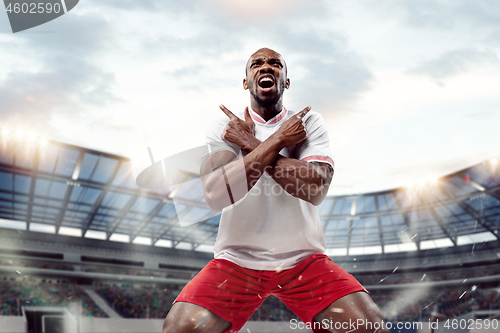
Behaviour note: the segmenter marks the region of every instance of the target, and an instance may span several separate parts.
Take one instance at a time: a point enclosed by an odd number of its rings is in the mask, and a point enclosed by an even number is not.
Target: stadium
[[[402,1],[216,0],[166,1],[144,0],[66,0],[28,1],[6,0],[0,19],[0,333],[105,333],[124,332],[282,333],[331,331],[337,333],[470,333],[500,332],[500,12],[500,1]],[[261,189],[270,184],[271,195],[247,195],[249,189]],[[288,173],[278,180],[277,164]],[[244,157],[233,163],[229,151]],[[246,168],[256,162],[258,174]],[[367,321],[349,325],[353,318]]]
[[[199,200],[185,199],[175,203],[167,190],[147,190],[136,186],[132,163],[128,158],[53,141],[9,133],[5,130],[1,132],[0,153],[0,332],[159,332],[173,300],[185,284],[214,257],[212,252],[220,216],[212,216],[201,192],[195,195]],[[393,323],[392,332],[476,332],[497,331],[500,318],[500,242],[498,233],[500,221],[500,164],[498,159],[492,159],[429,182],[380,192],[345,196],[329,196],[318,207],[328,254],[333,261],[353,275],[366,287],[381,310],[387,323]],[[271,295],[240,332],[311,332],[276,298]],[[185,221],[203,221],[181,227],[179,216]]]

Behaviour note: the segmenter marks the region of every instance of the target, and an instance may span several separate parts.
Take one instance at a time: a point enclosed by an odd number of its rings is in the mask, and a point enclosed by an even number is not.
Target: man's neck
[[[264,119],[266,122],[273,118],[283,110],[283,103],[280,101],[273,105],[268,107],[265,107],[260,105],[254,100],[251,101],[251,106],[252,110]]]

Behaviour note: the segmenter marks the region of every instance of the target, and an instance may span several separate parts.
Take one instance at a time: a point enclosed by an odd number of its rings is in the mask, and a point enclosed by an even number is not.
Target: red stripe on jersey
[[[285,116],[287,112],[286,108],[284,108],[280,115],[275,119],[268,123],[271,124],[275,124],[282,120]]]
[[[277,115],[275,119],[271,120],[270,122],[266,122],[258,115],[252,110],[251,109],[250,115],[251,117],[254,121],[259,123],[262,124],[270,125],[275,124],[282,120],[286,115],[287,111],[286,108],[283,108],[279,115]]]
[[[330,157],[326,156],[309,156],[302,159],[302,160],[307,162],[308,161],[314,160],[315,161],[324,161],[332,164],[333,168],[334,167],[334,163],[332,159]]]
[[[259,117],[253,114],[253,112],[250,112],[251,118],[256,122],[263,124],[265,124],[264,120],[263,120]]]

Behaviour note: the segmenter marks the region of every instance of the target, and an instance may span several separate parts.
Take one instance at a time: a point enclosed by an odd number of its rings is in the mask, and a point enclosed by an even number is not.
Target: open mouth
[[[270,76],[264,76],[259,79],[258,84],[261,88],[266,89],[270,88],[274,86],[274,79]]]

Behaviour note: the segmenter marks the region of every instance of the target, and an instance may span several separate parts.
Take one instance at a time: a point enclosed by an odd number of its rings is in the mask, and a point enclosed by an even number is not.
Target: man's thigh
[[[310,257],[286,272],[286,274],[280,277],[280,284],[278,289],[275,289],[271,292],[276,296],[302,320],[305,322],[312,322],[314,316],[334,302],[344,296],[359,291],[367,292],[365,288],[351,275],[330,260],[329,256],[318,254]]]
[[[200,306],[183,302],[178,302],[173,305],[165,320],[162,333],[189,333],[193,332],[206,333],[221,333],[228,329],[232,324],[221,318],[210,311]]]
[[[177,298],[174,302],[174,306],[183,302],[193,304],[208,310],[215,315],[232,324],[232,328],[237,332],[245,323],[270,293],[266,290],[266,285],[258,275],[254,271],[246,269],[226,260],[214,259],[194,277],[183,289]]]
[[[365,333],[391,333],[383,321],[382,315],[379,309],[368,294],[364,292],[356,292],[347,295],[337,300],[320,312],[314,317],[314,321],[322,324],[322,327],[331,332],[342,333],[348,332]]]

